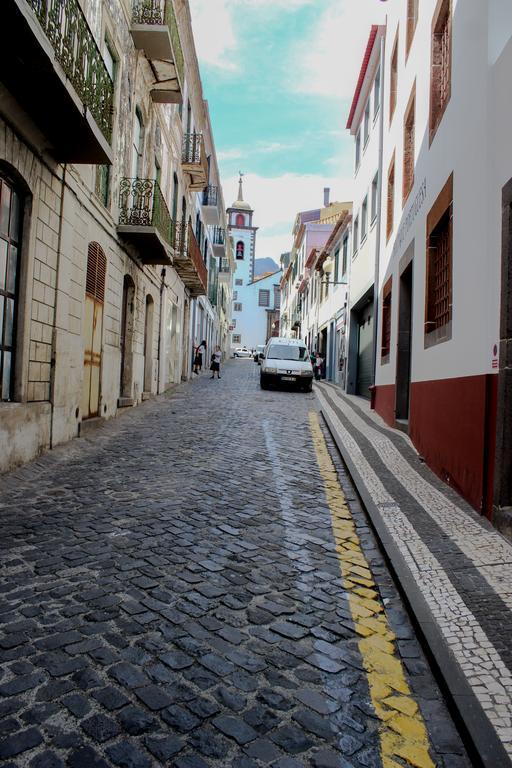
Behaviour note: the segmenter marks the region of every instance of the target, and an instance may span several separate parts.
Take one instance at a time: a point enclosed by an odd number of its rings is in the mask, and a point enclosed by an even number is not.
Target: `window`
[[[373,224],[377,217],[378,193],[378,184],[379,176],[377,171],[374,177],[372,182],[371,193],[371,223]]]
[[[366,196],[363,201],[361,215],[361,243],[364,241],[367,235],[368,223],[368,197]]]
[[[430,106],[430,141],[432,141],[438,128],[451,95],[451,0],[440,0],[434,19],[432,28]]]
[[[415,86],[414,86],[405,115],[404,122],[403,179],[403,205],[405,205],[414,183],[415,153]]]
[[[374,84],[374,120],[379,112],[380,106],[380,99],[381,79],[380,66],[376,74]]]
[[[236,245],[236,259],[239,260],[243,260],[244,258],[244,242],[242,241],[238,241]]]
[[[239,286],[243,286],[243,279],[238,278],[236,279],[235,280],[235,285]]]
[[[411,47],[417,25],[418,17],[419,0],[408,0],[407,5],[407,21],[406,44],[406,54],[407,56]]]
[[[259,292],[258,301],[258,305],[262,307],[269,307],[270,305],[270,290],[260,289]]]
[[[339,280],[339,261],[340,249],[339,247],[335,250],[334,259],[334,283],[338,282]]]
[[[235,302],[234,305],[234,311],[239,312],[243,311],[242,310],[242,303]]]
[[[359,226],[359,217],[358,215],[354,221],[353,230],[353,256],[357,255],[358,248]]]
[[[0,400],[9,401],[14,398],[14,360],[16,349],[16,321],[18,297],[18,283],[21,224],[21,200],[14,186],[4,178],[0,176],[0,396]]]
[[[438,197],[427,217],[427,256],[425,333],[427,341],[427,346],[446,340],[451,337],[452,302],[452,227],[453,205],[453,174]]]
[[[239,334],[233,334],[232,336],[232,340],[233,344],[241,344],[241,335]]]
[[[392,286],[392,278],[391,276],[384,286],[383,291],[382,318],[382,332],[381,355],[381,363],[385,364],[389,362],[391,338],[391,308]]]
[[[342,252],[342,277],[346,275],[348,262],[348,251],[349,237],[348,233],[343,237]]]
[[[132,161],[131,174],[132,178],[140,177],[142,173],[143,138],[143,125],[141,113],[137,107],[135,114],[133,127],[132,148]]]
[[[277,284],[274,287],[274,309],[279,309],[280,307],[280,288]]]
[[[388,240],[393,230],[394,222],[394,202],[395,180],[395,154],[393,154],[388,173],[388,183],[387,206],[387,222],[386,231]]]
[[[233,291],[233,300],[236,301],[238,297],[238,291],[234,290],[236,291]]]
[[[355,153],[355,168],[356,172],[359,167],[360,163],[361,149],[361,134],[360,129],[359,129],[356,136]]]
[[[231,324],[233,328],[236,328],[236,319],[232,319]]]
[[[245,218],[243,214],[239,213],[236,216],[236,226],[239,227],[244,227],[245,225]]]
[[[397,29],[391,60],[390,71],[390,122],[392,120],[396,105],[397,100],[398,78],[398,48],[399,34]]]
[[[368,142],[369,138],[370,128],[370,99],[368,99],[365,109],[364,116],[364,146],[366,146]]]

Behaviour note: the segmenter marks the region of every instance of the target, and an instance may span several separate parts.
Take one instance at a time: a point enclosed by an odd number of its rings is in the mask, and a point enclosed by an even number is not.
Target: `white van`
[[[312,391],[313,371],[308,350],[303,340],[275,337],[269,340],[266,346],[264,356],[261,361],[260,382],[261,388],[266,389],[273,384],[281,383],[294,385],[298,388],[309,392]]]

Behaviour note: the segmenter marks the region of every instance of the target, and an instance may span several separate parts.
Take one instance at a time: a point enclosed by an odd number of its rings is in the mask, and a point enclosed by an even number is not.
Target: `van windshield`
[[[273,344],[269,347],[267,359],[302,360],[307,359],[307,348],[304,346]]]

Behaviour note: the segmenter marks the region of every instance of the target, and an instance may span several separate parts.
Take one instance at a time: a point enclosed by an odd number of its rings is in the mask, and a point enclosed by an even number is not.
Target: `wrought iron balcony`
[[[172,264],[171,252],[174,230],[169,211],[159,186],[155,180],[135,178],[123,178],[120,184],[119,207],[119,223],[117,230],[120,236],[136,248],[138,258],[145,264]]]
[[[175,222],[173,226],[173,237],[174,257],[173,266],[190,292],[191,296],[207,295],[208,273],[202,257],[201,252],[191,225],[184,222]]]
[[[208,165],[203,135],[200,133],[188,133],[183,135],[182,154],[182,167],[185,172],[189,174],[190,179],[189,186],[191,190],[199,191],[203,189],[206,184],[208,177]]]
[[[226,238],[225,229],[219,226],[211,227],[211,237],[214,254],[218,257],[222,257],[225,253]]]
[[[146,56],[151,62],[153,71],[156,79],[151,91],[152,100],[159,103],[181,103],[183,99],[182,92],[184,77],[184,60],[175,12],[172,0],[133,0],[132,22],[130,31],[136,48],[144,50]]]
[[[204,188],[202,196],[203,217],[207,225],[217,225],[219,221],[218,194],[218,187],[214,185],[209,185]]]
[[[0,47],[1,81],[16,104],[9,107],[10,119],[22,134],[31,129],[27,117],[32,121],[32,138],[36,129],[44,137],[47,147],[58,162],[111,164],[112,160],[111,140],[112,126],[113,84],[85,17],[77,0],[3,0],[2,5],[2,41]]]
[[[231,269],[229,261],[230,260],[226,258],[222,258],[222,259],[219,266],[219,274],[223,274],[230,275],[231,273]]]

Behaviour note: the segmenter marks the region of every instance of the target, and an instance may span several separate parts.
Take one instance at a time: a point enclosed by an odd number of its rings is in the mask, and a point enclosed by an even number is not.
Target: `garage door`
[[[369,399],[370,395],[369,388],[373,382],[372,378],[373,368],[373,304],[371,301],[362,311],[359,318],[358,339],[358,356],[357,379],[357,394]]]

